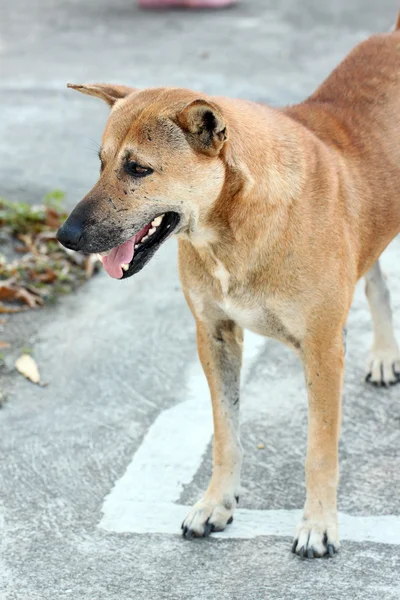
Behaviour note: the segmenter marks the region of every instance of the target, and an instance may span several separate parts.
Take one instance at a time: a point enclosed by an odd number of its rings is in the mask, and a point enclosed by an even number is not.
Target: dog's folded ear
[[[127,86],[101,83],[87,84],[74,84],[68,83],[66,87],[71,88],[84,94],[100,98],[106,102],[111,106],[118,100],[123,98],[136,90]]]
[[[177,116],[177,122],[187,134],[192,145],[195,149],[210,156],[214,156],[218,155],[228,137],[225,121],[220,110],[215,104],[202,99],[198,99],[188,104]]]

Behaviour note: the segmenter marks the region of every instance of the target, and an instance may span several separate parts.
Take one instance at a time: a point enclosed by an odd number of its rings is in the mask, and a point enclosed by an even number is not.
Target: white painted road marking
[[[177,503],[185,486],[191,482],[200,466],[212,435],[212,418],[208,386],[199,362],[197,360],[190,371],[187,400],[162,412],[153,423],[123,476],[118,480],[103,504],[103,517],[99,525],[102,529],[118,532],[178,534],[180,524],[186,517],[189,507]],[[293,536],[294,529],[301,516],[302,510],[256,510],[236,509],[233,523],[223,532],[212,535],[221,538],[252,538],[263,535]],[[400,516],[352,516],[340,513],[339,520],[341,539],[355,541],[400,544]],[[264,347],[265,339],[250,333],[246,332],[242,377],[242,381],[246,381],[246,375]],[[282,399],[280,386],[275,391]],[[251,386],[246,386],[241,395],[246,395],[246,388]],[[275,395],[271,389],[270,394]]]
[[[157,504],[145,504],[141,502],[127,503],[122,504],[118,501],[109,505],[100,525],[103,529],[120,533],[126,532],[148,534],[154,533],[171,534],[180,534],[180,524],[187,515],[189,507],[176,504],[165,504],[161,502]],[[302,516],[302,510],[256,510],[236,509],[234,515],[234,522],[223,532],[213,533],[213,537],[224,539],[236,538],[248,539],[263,536],[293,537],[295,527]],[[339,513],[340,539],[358,542],[370,542],[400,545],[400,516],[355,516]]]
[[[111,493],[105,500],[103,511],[106,516],[115,503],[172,503],[178,501],[184,486],[191,482],[201,463],[212,436],[212,413],[208,385],[198,360],[196,360],[189,373],[188,399],[162,412],[151,426],[140,447],[135,454],[123,477],[116,483]],[[246,372],[265,344],[264,338],[252,334],[246,337],[246,346],[242,380],[245,380]]]

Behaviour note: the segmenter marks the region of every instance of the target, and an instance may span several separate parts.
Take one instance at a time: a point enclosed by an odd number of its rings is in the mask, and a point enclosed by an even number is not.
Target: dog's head
[[[104,132],[100,152],[101,170],[98,182],[72,212],[57,234],[60,242],[69,248],[89,253],[102,253],[104,267],[113,278],[126,278],[141,270],[164,241],[173,233],[189,236],[204,226],[210,211],[223,189],[225,178],[225,168],[223,159],[224,145],[227,139],[227,128],[221,108],[205,96],[181,89],[154,89],[139,91],[122,86],[94,84],[68,86],[85,94],[101,98],[111,106],[111,113]]]

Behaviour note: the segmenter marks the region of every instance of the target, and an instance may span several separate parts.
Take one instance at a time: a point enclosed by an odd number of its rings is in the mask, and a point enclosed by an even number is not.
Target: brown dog
[[[239,390],[243,328],[281,340],[295,350],[303,362],[309,399],[308,453],[306,463],[307,494],[303,518],[296,530],[293,551],[307,557],[331,555],[339,548],[337,516],[338,452],[344,360],[343,332],[357,279],[366,276],[366,290],[373,319],[375,337],[367,380],[386,386],[400,381],[400,355],[393,331],[389,295],[379,268],[378,257],[400,230],[400,18],[395,33],[375,36],[357,46],[311,97],[299,105],[280,110],[246,101],[215,98],[183,89],[135,89],[107,84],[69,85],[80,92],[101,98],[112,107],[103,137],[100,180],[71,214],[57,234],[61,243],[78,251],[103,253],[103,264],[112,277],[124,279],[141,270],[164,240],[174,233],[179,239],[179,270],[185,296],[196,320],[198,352],[210,387],[214,422],[214,468],[209,488],[182,524],[185,537],[206,536],[230,523],[238,500],[242,454],[239,436]]]

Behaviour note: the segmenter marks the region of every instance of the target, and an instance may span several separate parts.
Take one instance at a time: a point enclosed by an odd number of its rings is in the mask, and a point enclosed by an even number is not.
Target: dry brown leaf
[[[15,283],[15,279],[11,278],[6,280],[0,281],[0,299],[12,300],[15,299],[15,290],[13,290],[13,286]]]
[[[45,297],[47,292],[46,293],[46,289],[43,289],[35,288],[33,285],[25,284],[25,288],[34,295],[38,296],[42,296]]]
[[[15,301],[19,300],[27,304],[31,308],[35,308],[43,304],[43,299],[39,296],[28,291],[22,287],[16,284],[15,279],[12,278],[4,281],[0,281],[0,300]]]
[[[59,213],[55,210],[49,207],[46,207],[46,225],[53,229],[58,229],[61,225],[61,221]]]
[[[26,247],[32,254],[37,255],[37,248],[36,250],[34,239],[32,235],[28,234],[18,234],[17,238],[21,241],[23,242]]]
[[[57,278],[57,274],[50,268],[47,268],[45,272],[41,273],[38,273],[38,272],[34,270],[30,272],[30,279],[44,283],[50,283],[54,282]],[[26,286],[25,287],[26,289],[30,289]]]
[[[55,231],[43,231],[45,232],[41,232],[36,236],[36,240],[37,242],[44,241],[57,241],[57,232]]]
[[[29,252],[29,248],[25,246],[17,246],[13,249],[18,253],[25,254],[28,252]]]
[[[15,361],[15,366],[19,373],[20,373],[35,384],[40,384],[40,375],[39,370],[35,361],[31,356],[27,354],[23,354]]]
[[[23,301],[31,308],[36,308],[43,305],[44,303],[43,299],[40,295],[34,294],[31,292],[23,288],[19,288],[18,293],[18,299]]]
[[[11,346],[10,343],[4,341],[0,341],[0,347],[1,349],[10,347]]]
[[[50,283],[54,282],[57,278],[56,274],[52,269],[48,269],[46,272],[41,274],[38,278],[40,282],[45,283]]]

